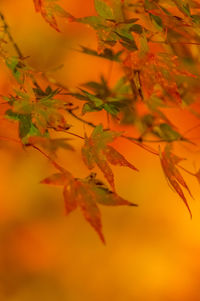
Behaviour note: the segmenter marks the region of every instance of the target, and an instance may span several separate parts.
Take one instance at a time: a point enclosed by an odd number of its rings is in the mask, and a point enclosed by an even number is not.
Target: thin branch
[[[120,137],[126,138],[126,139],[135,141],[142,144],[143,142],[148,143],[163,143],[179,141],[183,141],[192,143],[192,142],[182,139],[167,141],[163,139],[159,139],[155,140],[141,138],[141,136],[137,138],[135,137],[131,137],[123,135]],[[82,122],[94,128],[98,125],[93,124],[95,123],[89,122],[87,121],[78,116],[74,113],[72,109],[69,109],[67,110],[69,114],[70,114],[75,118],[81,122]],[[67,133],[69,133],[68,131]]]
[[[192,176],[196,176],[196,174],[191,172],[183,167],[179,165],[176,165],[187,173]]]
[[[200,46],[200,43],[196,42],[178,42],[164,41],[159,41],[151,40],[148,42],[154,43],[169,44],[169,43],[172,44],[188,45],[196,45]]]
[[[140,147],[153,154],[157,156],[159,156],[159,153],[157,151],[150,147],[142,143],[142,141],[137,138],[130,137],[125,135],[121,135],[121,137],[126,139]]]
[[[53,164],[55,168],[59,170],[61,172],[65,172],[65,169],[63,168],[57,163],[49,156],[43,151],[38,147],[32,144],[26,144],[25,146],[29,147],[29,146],[37,150],[38,151],[44,156]]]
[[[22,60],[23,56],[23,55],[19,47],[15,41],[12,35],[11,35],[9,27],[5,19],[4,15],[0,12],[0,19],[2,20],[4,28],[4,30],[8,37],[16,52],[20,59],[21,58]]]
[[[97,126],[91,122],[89,122],[83,119],[75,114],[72,109],[68,109],[67,112],[75,118],[80,121],[94,128]]]
[[[83,140],[86,139],[84,137],[74,133],[67,131],[64,132],[66,133],[73,136],[77,137]]]

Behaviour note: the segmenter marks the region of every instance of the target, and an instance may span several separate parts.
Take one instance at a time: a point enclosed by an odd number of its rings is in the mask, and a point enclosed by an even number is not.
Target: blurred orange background
[[[200,205],[199,201],[200,189],[197,182],[186,174],[184,176],[191,188],[195,199],[188,198],[193,214],[192,221],[180,198],[169,188],[162,172],[158,158],[130,143],[120,140],[115,144],[117,149],[123,153],[129,161],[138,167],[140,172],[136,173],[126,168],[114,168],[117,191],[122,197],[139,204],[138,208],[117,207],[113,208],[101,207],[103,228],[107,244],[103,246],[96,234],[78,210],[66,217],[61,189],[39,184],[40,180],[54,172],[53,168],[41,154],[33,150],[23,150],[12,142],[0,140],[0,244],[0,301],[15,301],[108,301],[112,300],[119,301],[177,301],[200,300]],[[25,56],[31,56],[28,60],[29,64],[40,71],[48,71],[64,63],[64,67],[52,74],[56,80],[67,86],[76,88],[78,84],[91,80],[98,80],[101,73],[109,75],[111,62],[82,54],[76,50],[81,45],[92,48],[96,47],[95,33],[84,25],[68,24],[59,19],[59,23],[62,33],[57,33],[42,19],[41,15],[35,13],[32,0],[1,0],[0,9],[5,16],[14,37]],[[76,176],[83,177],[89,174],[81,159],[81,142],[74,139],[72,144],[76,147],[76,152],[59,150],[57,160]],[[59,3],[73,15],[78,17],[95,14],[93,0],[64,0]],[[10,92],[12,78],[5,66],[1,63],[0,80],[0,94],[4,95]],[[188,155],[187,144],[177,147],[178,154],[187,154],[190,160],[189,168],[196,170],[199,166],[199,151]],[[0,135],[17,138],[16,124],[12,124],[1,117]],[[83,125],[67,116],[69,123],[73,124],[73,132],[84,134]],[[113,65],[111,83],[119,77],[118,66]],[[180,127],[185,124],[185,120],[175,114]],[[89,115],[88,118],[96,121],[98,114]],[[192,118],[185,128],[192,127],[194,122]]]

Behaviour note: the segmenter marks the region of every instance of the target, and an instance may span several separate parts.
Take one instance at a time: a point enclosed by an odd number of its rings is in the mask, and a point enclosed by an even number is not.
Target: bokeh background
[[[119,140],[115,145],[141,172],[136,173],[126,168],[114,168],[118,193],[125,198],[139,204],[138,208],[117,207],[113,208],[101,207],[103,228],[107,244],[103,245],[96,234],[78,210],[66,218],[61,188],[39,184],[40,180],[54,172],[53,168],[41,154],[33,150],[24,150],[14,142],[0,140],[0,300],[4,301],[112,301],[196,301],[200,300],[200,188],[196,180],[184,174],[194,196],[194,200],[188,197],[193,214],[192,221],[181,199],[169,188],[162,172],[158,158],[130,143]],[[91,80],[98,80],[100,74],[110,75],[110,62],[82,54],[76,50],[82,45],[89,47],[96,47],[96,38],[94,32],[85,26],[60,21],[61,34],[57,33],[45,23],[41,16],[35,13],[32,0],[0,0],[0,9],[4,14],[12,32],[24,55],[29,56],[28,63],[39,71],[50,72],[64,62],[64,67],[51,74],[61,83],[75,89],[78,84]],[[57,160],[77,176],[84,177],[89,173],[81,160],[80,141],[73,139],[76,152],[59,150]],[[59,2],[72,14],[79,17],[94,14],[93,0],[69,0]],[[189,158],[190,163],[183,165],[194,171],[200,167],[199,152],[198,148],[194,151],[186,144],[177,147],[177,153]],[[10,73],[1,63],[0,78],[0,93],[4,95],[10,92],[12,80]],[[177,125],[185,130],[195,125],[195,121],[188,115],[177,115],[177,112],[171,112],[171,118],[176,118]],[[0,135],[17,138],[16,124],[12,124],[1,117]],[[67,116],[69,123],[73,123],[73,132],[84,134],[83,125]],[[117,66],[113,65],[110,81],[115,82],[120,73]],[[97,115],[87,115],[90,120],[97,120]],[[190,134],[198,137],[198,128]],[[1,114],[5,108],[0,106]],[[99,120],[104,120],[102,114]],[[130,128],[124,129],[131,132]]]

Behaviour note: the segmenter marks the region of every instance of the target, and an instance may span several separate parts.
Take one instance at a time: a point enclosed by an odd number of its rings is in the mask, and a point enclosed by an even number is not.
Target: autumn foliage
[[[185,192],[192,198],[192,194],[182,174],[187,173],[196,178],[200,183],[200,171],[193,172],[184,167],[184,159],[175,154],[176,144],[184,144],[196,146],[192,138],[177,128],[176,121],[170,118],[168,112],[175,109],[181,113],[185,110],[195,117],[198,123],[200,117],[198,100],[199,90],[199,59],[197,55],[200,43],[200,4],[194,0],[94,0],[96,15],[81,17],[74,16],[59,5],[59,1],[53,0],[33,0],[35,11],[59,34],[63,34],[57,22],[61,18],[68,22],[74,22],[90,28],[95,31],[97,38],[97,46],[95,50],[83,45],[79,46],[79,51],[86,55],[93,56],[101,60],[108,60],[111,64],[118,64],[121,69],[121,74],[113,87],[105,75],[99,74],[99,81],[88,81],[80,85],[76,91],[49,77],[47,73],[36,70],[27,63],[27,56],[15,41],[14,30],[6,23],[6,17],[0,12],[1,31],[0,40],[0,54],[1,60],[9,69],[13,77],[12,93],[1,95],[2,103],[7,105],[2,117],[18,126],[18,136],[13,143],[20,143],[24,149],[33,148],[41,153],[56,169],[55,173],[40,181],[44,184],[62,186],[66,211],[67,215],[79,207],[84,217],[97,232],[101,240],[105,242],[103,234],[99,205],[113,206],[124,205],[136,207],[138,205],[117,195],[112,164],[130,168],[134,173],[140,170],[133,157],[130,163],[112,144],[114,140],[120,139],[121,143],[125,140],[130,142],[130,146],[142,148],[158,158],[169,186],[176,192],[183,201],[192,217],[191,211]],[[83,178],[79,178],[64,166],[58,165],[55,154],[58,148],[63,148],[70,157],[70,151],[74,151],[73,142],[68,138],[73,137],[82,141],[82,159],[88,170],[88,174]],[[82,123],[85,128],[85,136],[73,132],[73,125],[68,123],[67,114]],[[106,114],[106,120],[105,124],[94,123],[89,120],[90,116],[93,112]],[[54,138],[54,132],[62,132],[66,133],[66,138]],[[98,179],[98,175],[92,170],[96,167],[107,183]],[[14,56],[5,48],[8,43],[14,48],[15,52]],[[10,139],[6,135],[0,139]],[[130,135],[131,130],[136,134]],[[126,133],[127,126],[130,130]]]

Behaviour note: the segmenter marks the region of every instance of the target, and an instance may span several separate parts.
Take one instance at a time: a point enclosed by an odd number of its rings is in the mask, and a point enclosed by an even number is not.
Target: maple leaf
[[[184,159],[182,159],[175,155],[171,152],[171,146],[167,145],[164,150],[164,151],[160,153],[161,166],[162,166],[165,175],[170,184],[179,195],[182,199],[186,206],[192,218],[192,214],[186,198],[184,194],[180,185],[181,185],[187,190],[191,197],[192,197],[192,195],[186,183],[178,169],[177,166],[178,163]]]
[[[47,23],[57,31],[60,32],[60,30],[58,27],[57,21],[55,17],[56,16],[60,16],[66,18],[70,21],[74,21],[75,19],[72,15],[67,12],[61,7],[56,3],[55,4],[56,0],[33,0],[35,7],[36,12],[39,12]]]
[[[70,95],[82,101],[86,101],[82,108],[82,114],[97,111],[104,110],[112,116],[112,117],[122,121],[122,124],[125,120],[125,116],[126,112],[129,112],[128,116],[130,116],[132,112],[132,96],[133,95],[129,96],[129,92],[131,91],[130,86],[125,77],[121,77],[113,88],[110,88],[107,80],[102,75],[99,81],[91,81],[81,84],[93,93],[87,91],[83,89],[79,89],[81,93],[67,93]]]
[[[140,34],[143,32],[142,26],[138,24],[137,25],[133,25],[138,19],[134,18],[126,20],[124,20],[122,7],[121,3],[117,0],[113,2],[111,6],[102,0],[94,0],[95,8],[98,16],[90,16],[76,19],[78,22],[86,24],[92,27],[96,31],[98,39],[98,53],[104,52],[107,47],[113,47],[118,42],[125,48],[131,51],[135,51],[138,49],[134,38],[132,32]]]
[[[114,191],[115,189],[114,180],[114,176],[112,170],[109,165],[108,162],[114,165],[126,166],[134,170],[138,171],[138,169],[126,160],[125,157],[112,147],[106,144],[111,142],[122,134],[116,132],[110,131],[104,131],[102,125],[100,125],[95,128],[90,137],[85,136],[85,143],[82,149],[82,154],[83,160],[89,169],[94,169],[95,163],[103,173],[105,177],[111,186]]]
[[[140,57],[138,52],[133,58],[127,57],[124,62],[124,66],[127,71],[127,76],[131,77],[130,76],[132,69],[139,69],[139,74],[140,84],[143,94],[145,100],[155,96],[159,92],[163,100],[166,105],[172,104],[179,107],[182,102],[182,98],[180,94],[177,80],[179,75],[180,76],[195,78],[196,76],[188,72],[181,69],[177,57],[163,52],[161,53],[155,53],[149,52],[144,56]]]
[[[9,119],[19,120],[19,134],[20,138],[23,138],[23,142],[27,144],[27,138],[31,136],[42,136],[47,134],[49,129],[53,129],[57,131],[62,131],[70,128],[70,125],[66,121],[61,110],[65,109],[67,103],[53,97],[61,91],[59,89],[53,90],[48,86],[44,92],[40,89],[33,88],[33,95],[30,95],[27,93],[15,90],[16,95],[7,99],[12,109],[6,110],[6,117],[11,118]]]
[[[50,11],[45,0],[33,0],[35,5],[35,8],[36,12],[40,12],[42,16],[49,25],[55,29],[55,30],[59,32],[61,30],[59,30],[57,22],[55,16],[54,17],[53,12]]]
[[[87,178],[83,179],[74,178],[69,172],[63,169],[63,172],[54,174],[50,176],[41,181],[41,183],[46,184],[54,185],[63,186],[63,194],[65,203],[66,213],[68,214],[74,210],[79,207],[82,212],[84,217],[95,230],[98,234],[102,242],[105,243],[105,240],[102,231],[101,214],[97,204],[101,204],[111,206],[125,205],[132,206],[138,206],[135,204],[131,203],[117,195],[116,193],[111,191],[100,181],[96,179],[96,174],[92,173]]]

